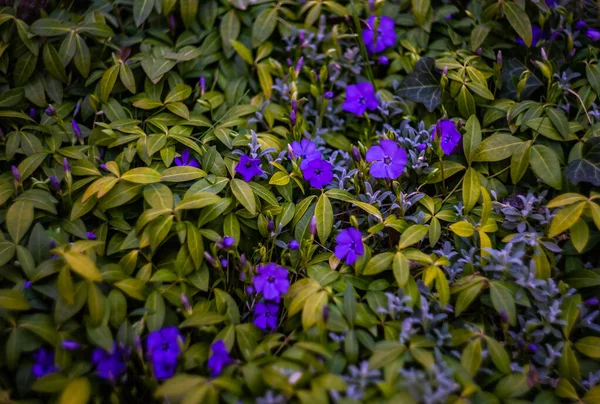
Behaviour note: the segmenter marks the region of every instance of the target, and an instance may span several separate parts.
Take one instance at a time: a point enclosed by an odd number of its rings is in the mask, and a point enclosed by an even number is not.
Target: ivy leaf
[[[416,102],[423,103],[429,111],[433,111],[437,106],[441,104],[442,98],[442,93],[439,81],[433,73],[435,62],[433,58],[429,57],[424,57],[418,61],[414,70],[408,74],[400,85],[397,93],[402,97],[406,98],[411,101]]]
[[[584,144],[582,152],[582,158],[569,163],[565,174],[571,183],[576,184],[583,182],[591,183],[595,186],[600,186],[600,137],[593,137]]]

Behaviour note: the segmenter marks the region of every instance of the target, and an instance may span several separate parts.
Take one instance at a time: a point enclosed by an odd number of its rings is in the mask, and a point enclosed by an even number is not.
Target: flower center
[[[320,175],[321,174],[321,170],[320,169],[316,169],[315,172],[316,175]]]
[[[384,163],[387,165],[391,164],[391,158],[386,156],[384,159]]]
[[[245,167],[247,168],[251,168],[252,164],[249,160],[247,163],[246,161]]]
[[[359,103],[361,104],[365,104],[366,102],[366,101],[365,97],[361,96],[359,99]]]
[[[168,350],[169,346],[169,344],[167,343],[163,343],[161,347],[162,347],[163,350]]]
[[[271,283],[272,283],[276,280],[275,279],[273,276],[269,276],[268,278],[268,282]]]

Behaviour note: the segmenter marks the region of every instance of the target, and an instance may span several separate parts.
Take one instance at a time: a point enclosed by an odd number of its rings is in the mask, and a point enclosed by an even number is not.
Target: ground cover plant
[[[3,402],[311,403],[401,402],[406,403],[600,403],[600,278],[598,253],[600,220],[600,35],[597,4],[581,0],[506,0],[494,1],[368,0],[128,0],[54,1],[0,7],[0,386]]]

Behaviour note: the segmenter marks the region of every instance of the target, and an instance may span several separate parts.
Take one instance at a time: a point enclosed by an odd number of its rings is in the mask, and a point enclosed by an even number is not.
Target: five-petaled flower
[[[600,31],[592,28],[588,28],[586,35],[589,39],[593,41],[597,41],[600,40]]]
[[[363,40],[369,53],[377,53],[395,45],[396,41],[395,23],[393,19],[383,15],[378,22],[375,16],[370,16],[367,22],[368,27],[363,30]]]
[[[279,302],[282,295],[288,292],[290,284],[288,277],[288,271],[284,267],[278,266],[274,263],[270,263],[266,265],[259,265],[257,269],[257,274],[252,281],[257,293],[262,293],[265,299]]]
[[[263,174],[263,169],[262,171],[260,159],[256,158],[252,158],[246,155],[241,155],[239,163],[236,166],[235,171],[243,177],[244,181],[248,182],[252,180],[254,176],[259,176]]]
[[[377,109],[379,103],[375,95],[375,91],[373,85],[369,82],[352,85],[348,85],[346,88],[346,98],[343,105],[343,110],[359,116],[364,114],[367,109],[373,111]]]
[[[45,348],[40,348],[33,356],[35,362],[32,368],[32,372],[34,376],[38,378],[57,371],[54,360],[54,352],[51,351]]]
[[[146,351],[152,363],[156,379],[161,380],[169,378],[173,376],[177,364],[177,360],[181,352],[180,344],[183,344],[184,338],[176,327],[170,326],[150,333],[147,340]]]
[[[269,302],[258,302],[255,309],[254,316],[254,325],[264,330],[277,328],[277,318],[279,310],[279,306],[277,304]]]
[[[321,158],[321,153],[317,149],[317,145],[309,139],[302,139],[301,142],[295,141],[291,143],[291,148],[293,155],[297,158],[303,158],[303,163],[310,160],[317,159]],[[291,153],[289,153],[291,159]]]
[[[366,154],[366,161],[372,163],[370,170],[371,175],[375,178],[397,179],[403,173],[407,160],[407,155],[405,150],[401,148],[392,140],[382,140],[379,146],[375,145],[370,148]]]
[[[191,157],[191,153],[189,149],[185,149],[181,154],[181,157],[176,157],[174,160],[176,166],[187,166],[199,168],[200,164],[196,158]]]
[[[314,159],[301,164],[301,168],[303,173],[304,179],[308,181],[313,188],[322,188],[327,185],[331,182],[333,178],[332,165],[328,162],[324,160],[320,159]]]
[[[220,375],[222,371],[224,366],[230,365],[233,361],[230,356],[226,346],[223,340],[218,340],[211,345],[211,355],[208,361],[208,367],[211,371],[212,377],[216,377]]]
[[[113,347],[113,351],[110,353],[101,348],[96,348],[93,352],[92,357],[92,361],[96,368],[97,374],[102,378],[112,380],[116,379],[119,376],[126,370],[126,362],[129,354],[126,348],[119,345],[115,342]]]
[[[443,151],[445,155],[449,155],[455,152],[460,143],[462,136],[456,127],[453,121],[449,120],[443,120],[437,122],[436,128],[432,136],[433,141],[437,135],[440,139],[440,146]]]
[[[351,265],[355,263],[358,257],[364,255],[364,247],[360,231],[354,228],[349,228],[339,233],[336,238],[336,242],[337,244],[334,252],[336,257],[341,260],[345,260],[345,264]]]

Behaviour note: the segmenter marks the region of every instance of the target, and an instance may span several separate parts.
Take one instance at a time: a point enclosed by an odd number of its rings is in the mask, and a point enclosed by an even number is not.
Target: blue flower
[[[536,46],[539,41],[543,37],[543,33],[540,27],[536,25],[532,25],[532,40],[531,45],[532,47]],[[518,44],[525,47],[525,43],[523,39],[519,37],[514,41]]]
[[[253,323],[259,328],[265,330],[269,329],[273,329],[277,327],[277,323],[279,308],[277,304],[269,302],[258,302],[255,309],[254,315],[254,319]]]
[[[113,380],[122,374],[126,369],[126,361],[128,358],[129,353],[126,349],[120,346],[115,342],[113,347],[113,351],[110,353],[101,348],[96,348],[93,352],[92,357],[92,361],[96,368],[98,376],[105,379]]]
[[[295,158],[301,158],[305,160],[311,160],[321,158],[321,153],[317,149],[317,145],[309,139],[302,139],[301,142],[295,141],[291,143],[291,149]],[[292,158],[291,154],[289,158]]]
[[[593,41],[597,41],[600,40],[600,31],[597,30],[592,28],[588,28],[586,35],[589,39]]]
[[[246,182],[250,182],[254,176],[259,176],[263,174],[263,171],[261,167],[260,159],[256,158],[256,159],[250,157],[246,155],[242,155],[239,162],[236,166],[235,171],[241,175]]]
[[[147,354],[151,361],[153,366],[155,376],[159,381],[173,376],[177,363],[177,359],[181,353],[181,349],[180,345],[184,340],[178,329],[174,326],[170,326],[150,333],[147,340]]]
[[[395,24],[392,18],[385,16],[381,17],[377,28],[376,35],[374,30],[376,25],[376,16],[371,16],[367,21],[368,27],[363,30],[363,40],[369,53],[377,53],[395,45],[396,39]]]
[[[346,89],[346,98],[343,105],[343,110],[359,116],[364,114],[368,108],[371,111],[376,110],[379,104],[378,100],[377,100],[373,86],[369,81],[365,83],[361,83],[354,85],[348,85]]]
[[[181,157],[176,157],[174,160],[176,166],[187,166],[199,168],[200,164],[197,159],[191,157],[191,153],[189,149],[185,149],[181,154]]]
[[[259,265],[257,269],[257,274],[252,281],[257,293],[262,293],[265,299],[279,302],[282,295],[288,292],[290,282],[288,279],[288,271],[284,267],[278,266],[274,263],[270,263],[266,265]]]
[[[407,155],[405,150],[401,148],[392,140],[382,140],[379,147],[376,145],[371,147],[366,154],[366,161],[372,163],[370,170],[371,175],[376,178],[380,178],[395,179],[401,176],[404,170],[407,160]]]
[[[440,146],[444,152],[445,155],[449,155],[456,151],[461,141],[462,136],[456,127],[454,123],[450,120],[443,120],[438,122],[436,128],[432,136],[432,140],[434,140],[437,134],[440,139]]]
[[[324,160],[320,159],[315,159],[301,163],[301,168],[303,173],[304,179],[308,181],[313,188],[322,188],[327,185],[331,182],[333,178],[332,165],[328,162]]]
[[[299,242],[297,240],[293,240],[288,243],[288,247],[292,250],[298,250],[300,246]]]
[[[212,377],[216,377],[220,375],[222,371],[224,366],[230,365],[233,361],[230,357],[224,342],[222,340],[218,340],[211,345],[211,355],[208,361],[208,367],[212,373]]]
[[[354,228],[349,228],[339,233],[336,238],[336,242],[337,244],[334,251],[336,257],[341,260],[345,260],[346,265],[351,265],[355,263],[358,257],[363,255],[365,251],[360,231]]]
[[[58,369],[55,365],[54,360],[54,352],[50,351],[45,348],[40,348],[33,356],[35,362],[32,368],[32,372],[34,376],[38,378],[54,372],[58,371]]]

